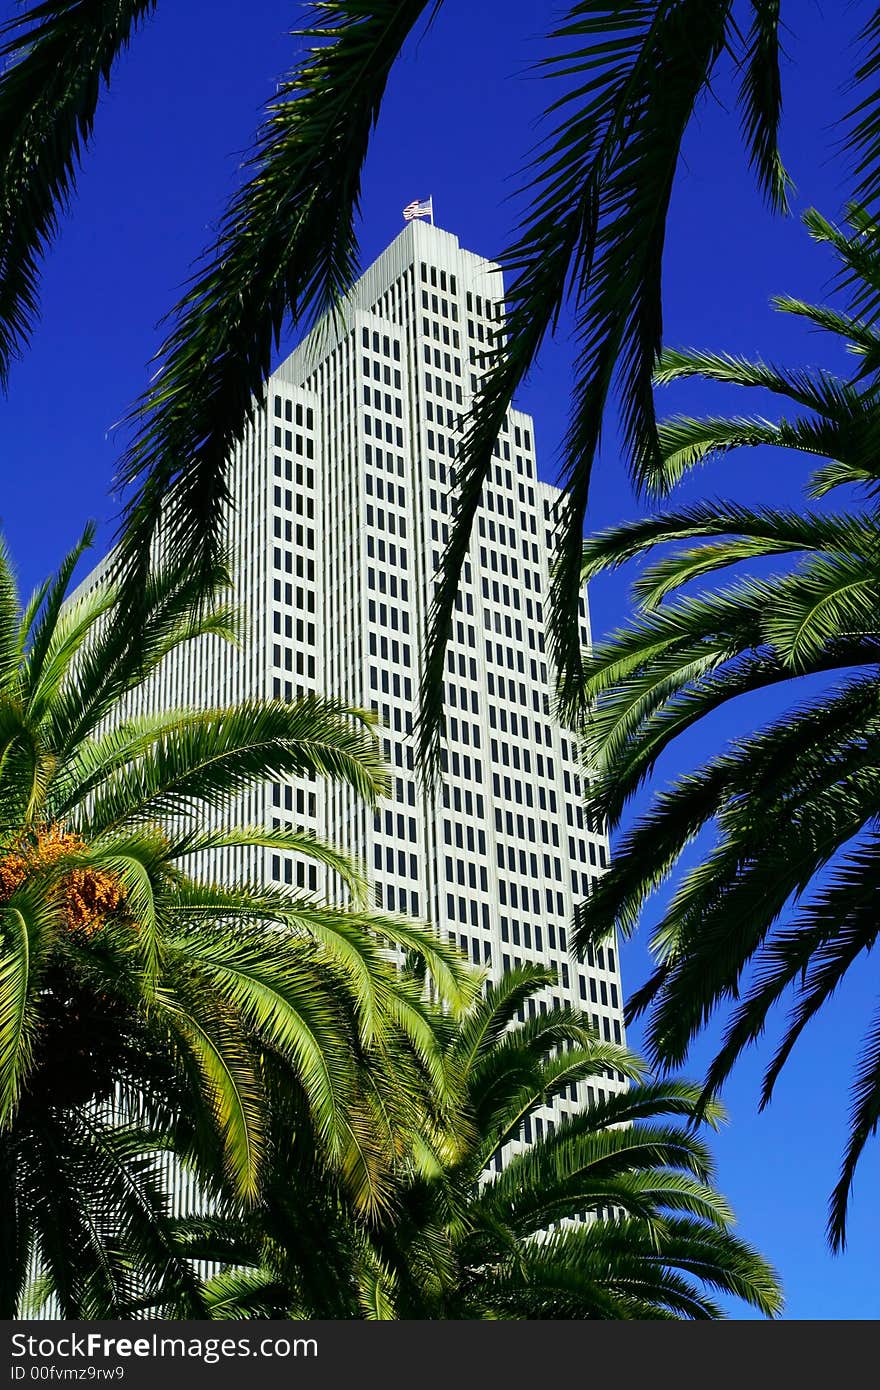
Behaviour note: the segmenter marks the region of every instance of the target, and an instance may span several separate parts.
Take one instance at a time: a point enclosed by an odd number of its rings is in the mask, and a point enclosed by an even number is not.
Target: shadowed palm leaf
[[[865,506],[839,511],[785,511],[720,503],[691,505],[613,528],[584,544],[582,579],[637,557],[647,557],[635,585],[637,618],[586,658],[583,687],[594,705],[583,721],[597,804],[613,823],[674,740],[715,710],[744,695],[808,677],[828,677],[821,690],[656,795],[647,814],[623,835],[611,870],[585,905],[577,939],[580,951],[615,925],[630,933],[648,896],[666,879],[697,835],[712,826],[716,837],[695,868],[681,876],[654,936],[657,970],[629,1004],[630,1017],[649,1011],[648,1039],[652,1060],[677,1067],[709,1017],[730,1005],[726,1035],[706,1075],[707,1094],[716,1091],[746,1047],[761,1038],[775,1004],[794,999],[783,1038],[765,1074],[762,1106],[803,1029],[832,995],[847,971],[874,947],[878,929],[880,804],[880,525],[876,502],[880,480],[877,336],[867,321],[835,310],[780,298],[777,306],[845,339],[858,361],[850,380],[820,371],[791,371],[718,354],[669,352],[660,365],[661,382],[695,377],[769,391],[794,407],[785,419],[676,417],[660,426],[662,455],[651,481],[663,493],[692,467],[736,448],[769,444],[826,458],[809,479],[807,493],[817,498],[847,483],[868,492]],[[857,1160],[880,1118],[877,1021],[866,1036],[854,1086],[851,1125],[841,1177],[830,1202],[829,1237],[834,1248],[844,1243],[847,1204]],[[863,267],[880,283],[880,267],[861,211],[853,208],[850,231],[834,228],[813,212],[805,219],[812,236],[837,250],[844,277],[860,283],[864,303],[872,294]],[[732,567],[778,557],[788,562],[774,574],[760,578]],[[710,589],[688,588],[696,581],[715,581]]]
[[[28,341],[38,313],[38,272],[40,259],[57,232],[59,215],[68,205],[83,147],[90,138],[102,84],[108,86],[113,63],[128,43],[136,27],[154,10],[157,0],[47,0],[20,12],[0,28],[0,237],[0,385],[6,387],[12,362]]]

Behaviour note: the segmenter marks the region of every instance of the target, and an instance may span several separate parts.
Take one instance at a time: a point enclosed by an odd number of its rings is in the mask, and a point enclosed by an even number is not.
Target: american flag
[[[409,203],[403,210],[403,214],[404,220],[408,221],[418,218],[428,216],[433,217],[432,196],[425,200],[415,200]]]

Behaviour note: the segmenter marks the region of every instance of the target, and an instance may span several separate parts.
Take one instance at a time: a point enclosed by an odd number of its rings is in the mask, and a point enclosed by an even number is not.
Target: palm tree
[[[341,854],[307,833],[227,824],[234,800],[265,781],[308,773],[340,779],[372,803],[385,787],[384,769],[368,717],[323,699],[137,714],[131,701],[170,651],[207,635],[234,636],[233,618],[219,597],[210,604],[193,578],[161,572],[150,581],[137,641],[113,620],[119,593],[106,583],[67,598],[68,584],[90,532],[22,611],[5,548],[0,550],[0,1313],[9,1318],[28,1287],[50,1296],[63,1317],[126,1317],[153,1299],[177,1316],[196,1315],[206,1307],[191,1262],[182,1252],[172,1214],[174,1184],[217,1209],[256,1202],[272,1164],[271,1142],[293,1148],[304,1167],[328,1171],[357,1213],[373,1219],[389,1199],[388,1169],[407,1145],[409,1131],[437,1132],[455,1116],[454,1095],[435,1021],[440,1005],[454,1015],[469,997],[464,965],[428,933],[367,910],[359,871]],[[205,865],[216,850],[268,850],[309,854],[343,877],[352,893],[349,908],[331,908],[311,896],[242,880],[213,883]],[[422,953],[438,1004],[396,968],[390,946]],[[272,1097],[283,1091],[296,1108],[297,1126],[280,1131]]]
[[[548,81],[548,135],[520,174],[527,210],[502,260],[510,278],[504,351],[488,356],[478,404],[459,459],[460,503],[436,604],[424,690],[423,752],[438,753],[443,654],[473,519],[504,413],[567,302],[573,305],[579,356],[561,472],[566,494],[552,609],[552,649],[569,699],[579,680],[577,604],[581,541],[591,466],[609,393],[617,383],[632,474],[642,484],[660,464],[651,381],[661,340],[661,270],[667,211],[685,132],[720,68],[729,60],[739,79],[739,109],[744,142],[759,188],[772,209],[784,210],[788,181],[776,144],[781,109],[779,0],[574,0],[552,29],[538,70]],[[132,487],[120,557],[121,571],[134,581],[125,600],[133,605],[148,573],[151,542],[163,514],[173,535],[174,557],[209,575],[222,539],[228,461],[261,395],[285,318],[302,327],[335,307],[357,275],[356,221],[362,170],[390,71],[415,29],[432,18],[441,0],[322,0],[295,35],[301,53],[270,101],[252,153],[252,176],[232,198],[215,243],[177,306],[155,379],[132,414],[136,434],[121,466],[121,479]],[[155,8],[155,0],[42,0],[5,23],[0,38],[0,381],[30,334],[36,313],[39,257],[54,236],[116,58]],[[857,168],[856,197],[876,207],[880,181],[877,73],[880,68],[880,9],[872,7],[861,34],[864,51],[854,73],[858,89],[847,135]]]
[[[456,1153],[438,1153],[417,1172],[411,1165],[395,1206],[375,1230],[353,1231],[325,1217],[328,1244],[346,1271],[332,1286],[350,1299],[343,1316],[377,1318],[571,1318],[612,1319],[721,1317],[712,1292],[734,1295],[770,1316],[780,1311],[782,1300],[776,1277],[764,1260],[731,1232],[732,1215],[712,1183],[712,1158],[693,1128],[701,1089],[686,1082],[648,1082],[639,1061],[623,1048],[597,1040],[583,1015],[565,1006],[528,1016],[527,1006],[556,976],[541,967],[525,965],[492,985],[458,1024],[449,1026],[446,1044],[447,1065],[465,1086],[467,1122]],[[327,1307],[304,1299],[300,1275],[287,1258],[285,1212],[272,1203],[254,1211],[251,1227],[238,1233],[238,1252],[263,1253],[263,1264],[226,1268],[210,1282],[205,1292],[215,1316],[328,1316]],[[541,1108],[582,1080],[599,1083],[587,1106],[553,1124],[539,1117]],[[633,1082],[623,1093],[603,1092],[602,1083],[609,1067]],[[717,1125],[720,1109],[710,1102],[699,1118]],[[534,1143],[522,1143],[534,1124]]]
[[[591,793],[613,826],[664,750],[713,711],[747,694],[793,681],[793,702],[782,716],[733,742],[709,763],[656,793],[648,813],[622,836],[612,868],[582,911],[577,950],[617,927],[630,934],[645,900],[670,875],[695,837],[712,828],[696,867],[681,875],[654,935],[657,969],[627,1005],[630,1018],[650,1012],[647,1036],[651,1061],[675,1068],[709,1017],[727,1009],[727,1030],[706,1075],[706,1094],[716,1092],[746,1048],[761,1038],[775,1004],[791,997],[792,1010],[763,1080],[762,1108],[801,1033],[876,940],[880,831],[880,515],[880,336],[867,318],[782,297],[775,306],[843,340],[857,361],[848,379],[823,370],[790,370],[723,354],[668,351],[657,372],[660,383],[695,377],[773,393],[794,409],[775,422],[759,414],[701,419],[677,416],[660,426],[662,458],[651,485],[665,493],[692,467],[738,448],[769,445],[822,458],[805,489],[814,500],[853,484],[866,495],[862,506],[794,512],[713,502],[668,510],[599,534],[583,546],[583,578],[641,555],[652,556],[634,584],[636,620],[601,645],[585,663],[585,690],[595,706],[585,718],[586,759],[596,770]],[[833,1248],[844,1244],[847,1207],[856,1164],[880,1117],[880,1023],[870,1023],[853,1084],[852,1116],[841,1175],[830,1202],[829,1235]],[[880,283],[873,225],[854,207],[848,231],[835,227],[813,212],[804,219],[813,238],[833,248],[857,305],[869,306]],[[741,573],[725,583],[729,568],[772,557],[791,562],[774,575]],[[688,591],[696,580],[713,587]]]

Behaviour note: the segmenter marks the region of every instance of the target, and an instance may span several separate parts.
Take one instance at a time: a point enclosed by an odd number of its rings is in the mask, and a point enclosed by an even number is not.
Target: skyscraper
[[[412,731],[417,712],[422,641],[441,555],[454,517],[457,449],[484,364],[503,331],[503,284],[499,266],[462,249],[450,233],[414,220],[357,282],[343,313],[316,328],[269,379],[264,402],[233,462],[229,545],[247,637],[238,653],[209,638],[197,652],[173,662],[145,696],[146,703],[215,703],[250,697],[287,699],[315,691],[376,712],[392,775],[392,795],[374,816],[347,790],[306,781],[275,785],[238,813],[257,823],[303,826],[329,838],[366,862],[384,908],[428,921],[495,977],[516,962],[543,962],[556,968],[559,983],[546,996],[581,1006],[606,1040],[623,1040],[616,947],[610,943],[581,967],[568,958],[568,935],[575,908],[607,864],[607,841],[584,807],[574,740],[550,715],[552,684],[544,638],[555,490],[537,479],[533,423],[512,409],[499,436],[462,580],[446,663],[442,777],[437,788],[423,788],[415,769]],[[271,880],[334,895],[339,889],[314,862],[255,850],[248,869]],[[579,1103],[575,1087],[539,1123]],[[589,638],[586,599],[582,599],[582,639]],[[219,864],[221,874],[238,868],[231,860]]]

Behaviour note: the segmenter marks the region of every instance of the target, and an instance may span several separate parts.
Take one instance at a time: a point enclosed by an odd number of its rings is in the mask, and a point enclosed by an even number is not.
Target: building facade
[[[575,911],[607,864],[607,840],[587,816],[573,737],[551,717],[552,681],[544,641],[556,490],[537,479],[533,423],[527,415],[511,410],[497,443],[460,588],[444,683],[445,725],[441,779],[434,789],[422,786],[413,760],[422,646],[437,568],[454,518],[457,449],[488,353],[500,345],[504,287],[498,266],[461,248],[455,235],[414,220],[363,275],[338,317],[317,327],[270,378],[262,407],[234,459],[229,547],[246,636],[239,652],[212,639],[169,665],[140,703],[213,704],[250,697],[290,700],[314,691],[375,712],[391,772],[391,795],[374,815],[347,790],[313,781],[273,784],[236,811],[250,822],[306,828],[328,838],[366,863],[384,909],[428,921],[492,977],[523,961],[550,964],[559,981],[535,1007],[556,999],[584,1008],[605,1040],[623,1041],[617,948],[611,942],[581,966],[570,959],[568,935]],[[214,870],[234,875],[244,869],[267,880],[334,896],[341,890],[307,860],[254,850],[247,865],[227,859]],[[584,1100],[587,1088],[572,1088],[538,1123],[540,1128]],[[623,1079],[608,1073],[603,1084],[617,1090]],[[590,637],[584,596],[581,637]]]

